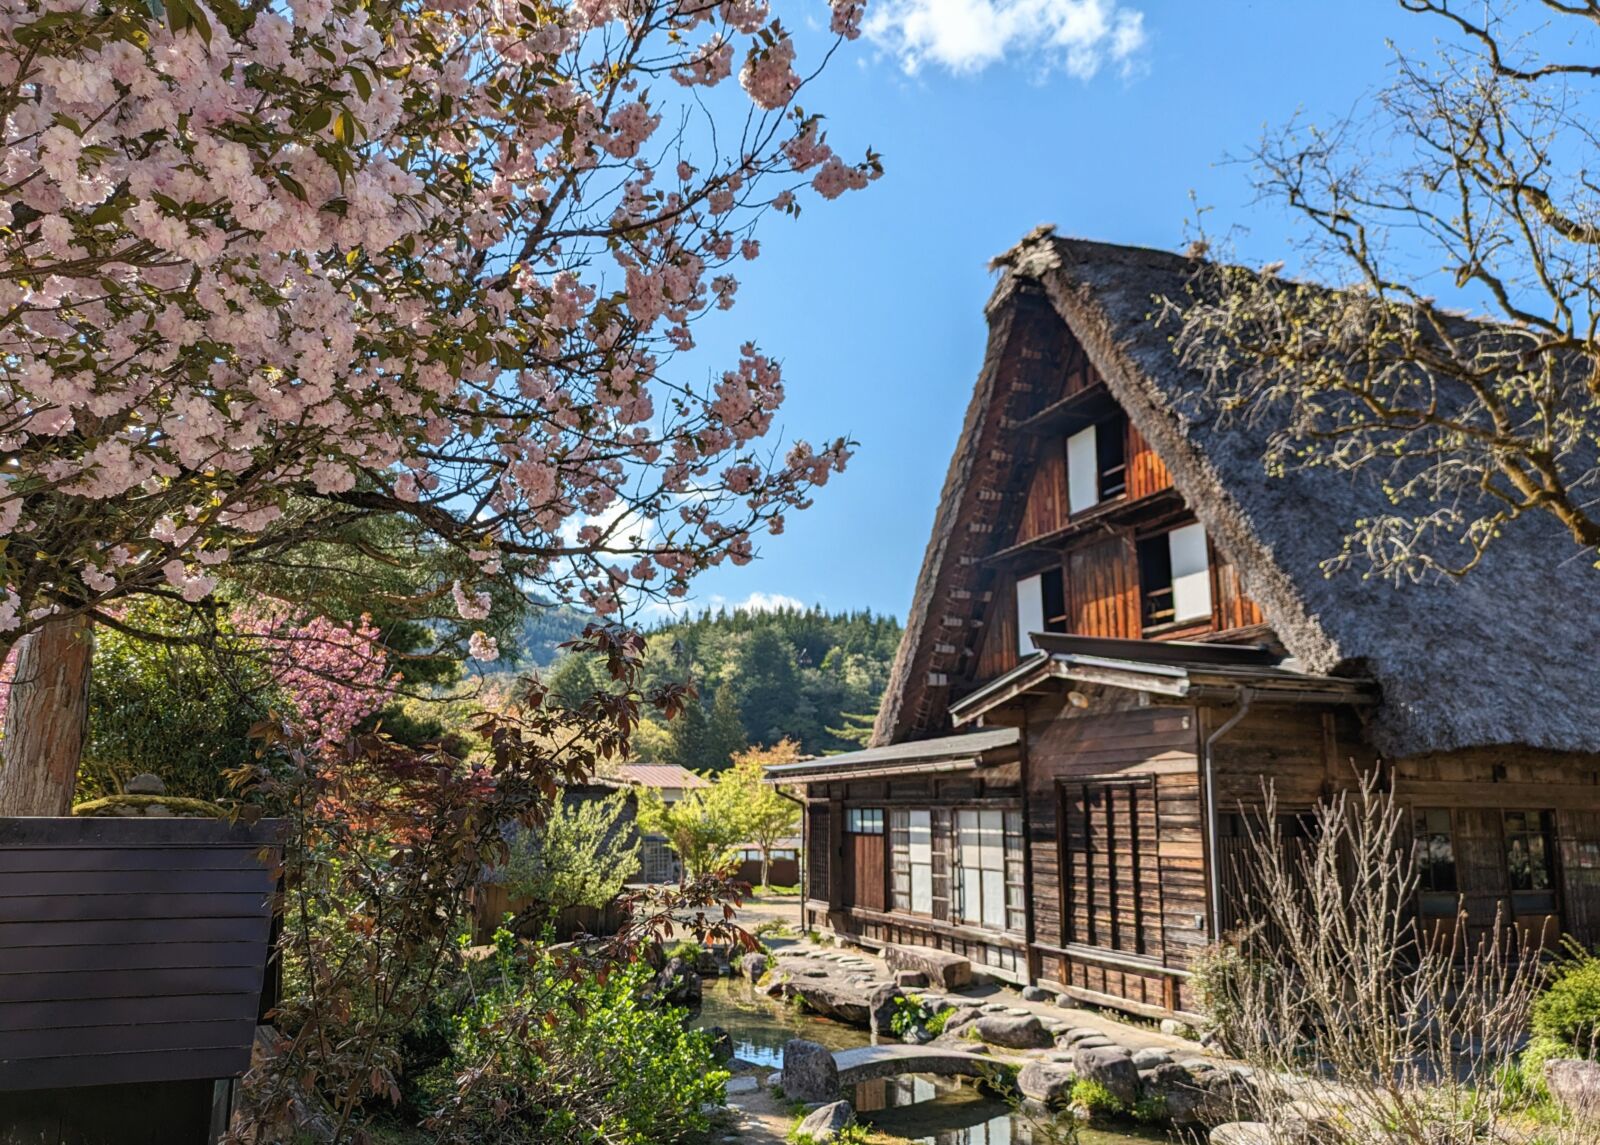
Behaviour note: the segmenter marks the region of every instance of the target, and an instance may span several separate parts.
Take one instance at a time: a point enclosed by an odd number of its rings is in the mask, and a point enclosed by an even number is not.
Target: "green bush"
[[[600,976],[564,962],[544,947],[512,948],[499,941],[481,989],[456,1018],[450,1059],[434,1070],[436,1124],[448,1139],[513,1145],[665,1145],[705,1135],[711,1125],[701,1106],[721,1103],[728,1073],[716,1067],[709,1035],[684,1026],[682,1010],[652,1006],[643,999],[651,975],[647,966],[635,965]]]
[[[956,1012],[955,1008],[951,1007],[930,1016],[924,1023],[924,1027],[931,1036],[937,1037],[942,1034],[951,1016]]]
[[[1124,1103],[1107,1089],[1103,1084],[1089,1079],[1079,1078],[1074,1082],[1070,1095],[1070,1104],[1082,1106],[1094,1115],[1116,1115],[1127,1111]]]
[[[1569,948],[1569,957],[1557,966],[1548,985],[1535,1002],[1532,1014],[1532,1030],[1537,1037],[1561,1043],[1583,1056],[1594,1057],[1600,1049],[1600,957],[1577,948]]]
[[[901,1037],[918,1027],[926,1028],[933,1017],[931,1011],[917,998],[909,996],[902,996],[894,998],[894,1011],[890,1019],[890,1030],[896,1037]]]
[[[1278,973],[1278,969],[1267,961],[1247,955],[1231,942],[1220,942],[1206,947],[1195,960],[1191,970],[1191,983],[1197,995],[1207,1031],[1216,1035],[1224,1050],[1236,1052],[1241,1043],[1242,999],[1260,993],[1264,983]]]

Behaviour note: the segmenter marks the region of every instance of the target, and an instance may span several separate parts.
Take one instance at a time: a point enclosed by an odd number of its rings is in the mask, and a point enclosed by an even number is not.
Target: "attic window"
[[[1066,440],[1068,509],[1072,515],[1098,504],[1123,495],[1126,491],[1126,417],[1118,414],[1070,435]]]
[[[1019,653],[1024,656],[1031,655],[1035,650],[1031,638],[1031,633],[1044,632],[1063,633],[1067,631],[1066,598],[1063,570],[1057,567],[1036,575],[1018,579],[1017,585],[1017,637]]]
[[[1168,624],[1210,618],[1212,603],[1207,541],[1202,525],[1190,524],[1138,542],[1143,627],[1148,629]]]

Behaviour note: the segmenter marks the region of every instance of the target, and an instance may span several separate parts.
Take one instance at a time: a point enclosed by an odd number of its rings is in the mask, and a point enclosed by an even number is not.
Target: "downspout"
[[[1248,714],[1253,696],[1252,689],[1241,686],[1237,692],[1238,709],[1226,721],[1207,736],[1202,747],[1203,777],[1207,816],[1208,880],[1210,896],[1210,928],[1213,941],[1221,940],[1221,880],[1218,850],[1218,815],[1215,802],[1214,767],[1214,745]]]

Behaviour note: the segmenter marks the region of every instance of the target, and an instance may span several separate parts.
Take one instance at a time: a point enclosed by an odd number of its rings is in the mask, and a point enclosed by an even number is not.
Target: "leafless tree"
[[[1170,301],[1183,313],[1178,348],[1208,379],[1210,395],[1223,413],[1269,426],[1268,470],[1321,465],[1371,478],[1387,494],[1390,510],[1348,522],[1347,548],[1330,563],[1366,563],[1384,575],[1418,577],[1434,569],[1462,575],[1519,518],[1549,514],[1592,559],[1600,550],[1600,184],[1589,170],[1600,144],[1600,4],[1593,0],[1399,0],[1403,9],[1435,22],[1438,57],[1426,60],[1397,49],[1392,83],[1351,116],[1329,127],[1298,120],[1268,135],[1249,156],[1262,200],[1286,207],[1304,226],[1304,271],[1337,289],[1286,281],[1273,266],[1261,271],[1213,263],[1198,274],[1187,299]],[[1223,253],[1202,235],[1198,250]],[[1482,311],[1469,319],[1451,305]]]
[[[1412,909],[1417,883],[1405,811],[1369,777],[1358,788],[1326,799],[1309,817],[1303,838],[1288,838],[1270,792],[1253,825],[1240,872],[1248,923],[1225,952],[1211,955],[1200,976],[1207,1007],[1224,1019],[1221,1033],[1229,1049],[1254,1067],[1250,1116],[1260,1117],[1284,1143],[1311,1138],[1326,1145],[1451,1145],[1498,1139],[1527,1119],[1511,1071],[1542,978],[1536,950],[1519,949],[1514,928],[1495,926],[1482,941],[1468,942],[1461,928],[1423,929]],[[1578,1145],[1577,1129],[1547,1127],[1548,1145]]]

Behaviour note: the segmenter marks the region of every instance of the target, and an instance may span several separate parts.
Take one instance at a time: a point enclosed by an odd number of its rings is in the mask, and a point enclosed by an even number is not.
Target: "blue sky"
[[[762,225],[762,257],[746,269],[735,310],[701,333],[707,347],[725,355],[750,336],[784,362],[788,399],[775,433],[814,440],[846,433],[860,442],[855,460],[750,566],[712,570],[697,582],[696,600],[716,604],[782,598],[905,615],[948,461],[985,344],[982,306],[994,284],[986,262],[1040,222],[1054,222],[1063,234],[1176,249],[1182,247],[1193,193],[1214,233],[1236,224],[1235,247],[1247,261],[1293,260],[1290,220],[1276,206],[1255,204],[1246,169],[1226,160],[1299,111],[1323,121],[1338,117],[1386,81],[1392,53],[1385,40],[1424,50],[1440,28],[1386,0],[1206,0],[898,0],[890,6],[868,0],[876,32],[844,47],[803,104],[827,114],[831,141],[847,156],[870,144],[884,154],[887,174],[869,188],[828,204],[810,202],[798,222],[775,217]]]

